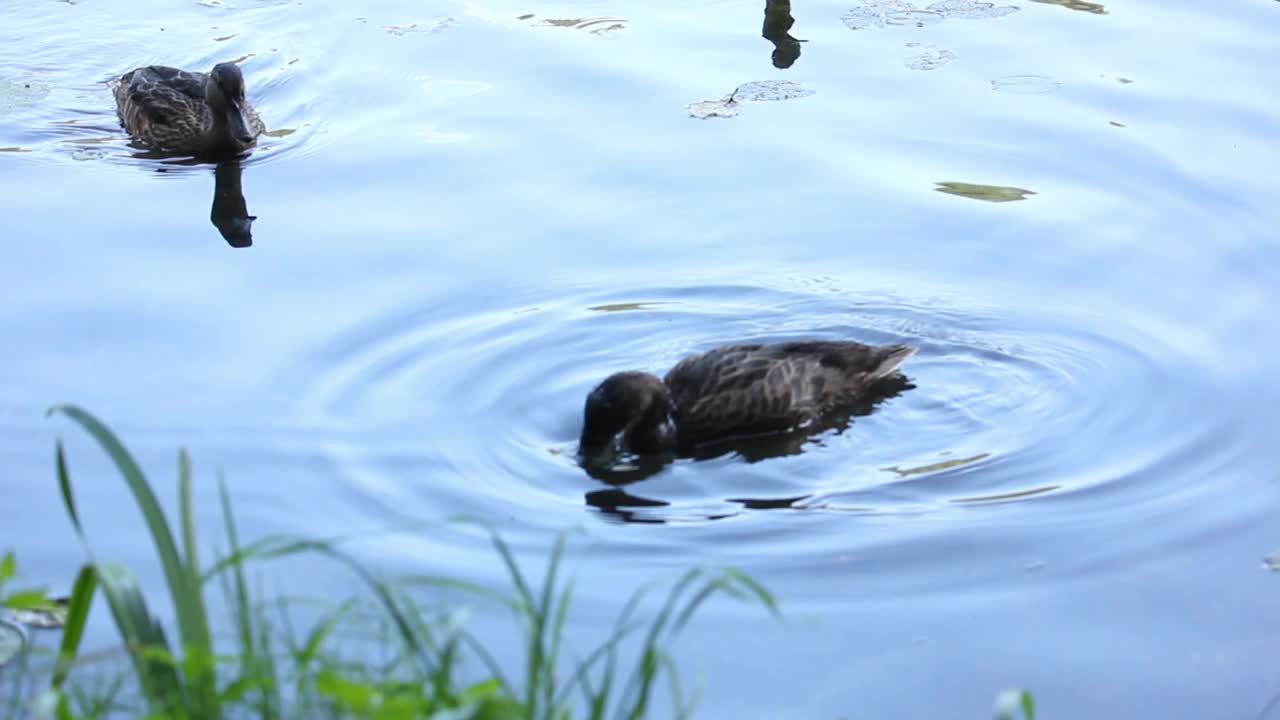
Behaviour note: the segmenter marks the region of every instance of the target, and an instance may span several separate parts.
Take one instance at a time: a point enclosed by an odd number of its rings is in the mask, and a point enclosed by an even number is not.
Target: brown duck
[[[207,157],[232,157],[252,147],[265,128],[261,119],[246,99],[243,75],[235,63],[216,64],[209,73],[193,72],[162,66],[149,66],[129,71],[115,83],[113,90],[122,126],[131,134],[157,150]]]
[[[584,458],[594,458],[612,447],[620,434],[623,449],[640,454],[686,452],[700,444],[740,436],[784,431],[808,426],[826,414],[864,399],[877,383],[895,374],[899,365],[916,350],[906,345],[871,346],[855,342],[814,341],[724,346],[681,360],[661,379],[649,373],[634,371],[616,373],[599,384],[587,397],[579,449]]]

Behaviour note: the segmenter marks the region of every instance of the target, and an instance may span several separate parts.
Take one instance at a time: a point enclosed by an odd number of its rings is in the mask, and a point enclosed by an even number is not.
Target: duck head
[[[254,135],[245,112],[245,90],[243,76],[237,64],[228,62],[215,65],[209,76],[209,80],[206,86],[206,99],[215,117],[215,123],[225,125],[229,137],[244,148],[254,144]]]
[[[662,380],[649,373],[630,371],[613,374],[602,382],[588,395],[584,410],[584,422],[578,450],[584,459],[595,459],[612,449],[616,438],[621,434],[623,450],[643,454],[654,454],[675,450],[676,432],[671,416],[672,405],[669,392]]]

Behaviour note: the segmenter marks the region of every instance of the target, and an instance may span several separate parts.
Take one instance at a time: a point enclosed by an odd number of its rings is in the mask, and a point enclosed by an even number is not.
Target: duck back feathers
[[[724,437],[781,431],[806,426],[826,413],[859,400],[874,383],[893,374],[901,363],[915,351],[907,345],[872,346],[853,342],[813,341],[725,346],[683,359],[663,377],[672,399],[673,414],[681,445],[686,447]]]

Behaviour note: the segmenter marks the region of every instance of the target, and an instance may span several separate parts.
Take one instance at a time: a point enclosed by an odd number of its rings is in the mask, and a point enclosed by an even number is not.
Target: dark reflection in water
[[[586,505],[599,509],[606,517],[625,523],[664,524],[670,521],[670,518],[644,513],[645,509],[670,507],[671,503],[665,501],[632,494],[621,488],[615,487],[591,491],[585,494]],[[757,510],[780,509],[795,509],[797,503],[809,499],[810,495],[771,499],[729,498],[728,502],[741,504],[744,509]],[[738,516],[737,512],[719,512],[721,513],[699,514],[695,517],[686,517],[685,520],[710,521],[719,520]]]
[[[789,32],[795,21],[791,13],[791,0],[766,0],[765,15],[762,32],[762,36],[773,44],[775,48],[772,54],[772,61],[775,68],[784,69],[791,67],[802,53],[800,43],[805,41],[792,37]]]
[[[790,68],[800,56],[800,43],[806,41],[791,37],[791,28],[797,21],[791,14],[791,0],[764,0],[764,27],[760,33],[764,38],[773,44],[773,67],[780,69]]]
[[[668,502],[631,495],[618,487],[591,491],[585,494],[585,501],[588,506],[596,507],[608,516],[626,522],[661,524],[667,522],[662,518],[644,515],[636,512],[634,508],[668,507]]]
[[[215,170],[215,183],[214,196],[210,216],[210,220],[230,246],[237,248],[250,247],[252,242],[251,224],[257,217],[249,214],[241,186],[242,166],[239,160],[231,160],[219,163]]]

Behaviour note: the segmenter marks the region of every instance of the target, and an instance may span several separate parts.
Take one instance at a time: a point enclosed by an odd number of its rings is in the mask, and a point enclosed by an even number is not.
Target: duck
[[[137,68],[121,76],[114,85],[113,91],[121,124],[129,133],[157,150],[211,157],[233,157],[256,145],[256,137],[266,130],[258,114],[246,99],[243,74],[235,63],[225,62],[215,65],[209,73],[189,71],[158,65]]]
[[[794,341],[764,344],[738,344],[722,346],[682,359],[661,378],[647,372],[632,370],[614,373],[597,385],[586,397],[578,454],[586,461],[597,460],[620,443],[621,450],[643,456],[686,453],[703,444],[745,436],[784,432],[810,426],[828,414],[866,400],[883,381],[900,375],[898,368],[916,349],[905,344],[871,345],[850,341]]]

